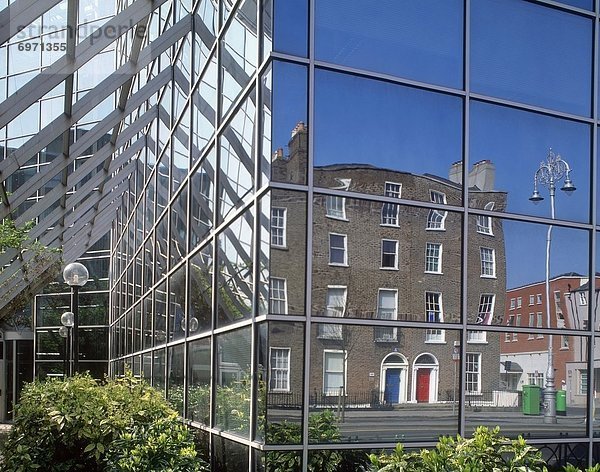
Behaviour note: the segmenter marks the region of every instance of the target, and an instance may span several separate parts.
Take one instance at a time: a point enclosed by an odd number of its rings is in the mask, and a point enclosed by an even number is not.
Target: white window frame
[[[398,289],[379,288],[378,292],[377,307],[377,311],[376,315],[377,319],[382,319],[397,320],[398,308]],[[397,328],[393,327],[375,327],[375,340],[379,342],[397,342]],[[381,306],[382,302],[382,293],[387,293],[392,294],[394,300],[392,309],[387,308],[383,309]]]
[[[536,315],[536,327],[540,329],[544,328],[543,327],[543,313],[541,312],[537,312]],[[541,339],[545,336],[541,332],[537,334],[537,339]]]
[[[492,217],[485,215],[477,215],[476,220],[477,233],[493,236],[492,223]],[[488,210],[493,210],[496,202],[488,202],[483,209]]]
[[[531,306],[535,304],[535,296],[532,294],[530,294],[529,297],[529,306]]]
[[[442,296],[442,292],[426,291],[425,294],[425,308],[426,322],[431,323],[431,322],[442,323],[444,319]],[[425,341],[427,343],[436,344],[445,343],[445,330],[436,328],[432,329],[427,329]]]
[[[535,371],[537,372],[528,372],[527,376],[527,380],[529,385],[537,385],[542,388],[544,387],[544,374],[543,372],[539,372]]]
[[[270,277],[270,287],[269,285],[270,293],[269,291],[270,299],[269,310],[271,314],[288,314],[287,289],[287,280],[284,278],[274,277]],[[275,303],[279,304],[283,304],[283,310],[276,310],[273,308]],[[278,284],[282,284],[283,286],[275,287],[274,281]],[[283,296],[274,296],[282,294],[280,293],[283,292]]]
[[[521,314],[517,314],[515,318],[515,325],[516,327],[520,327],[521,326],[522,318]],[[513,332],[512,335],[512,341],[518,341],[518,334],[517,332]]]
[[[325,349],[323,352],[323,380],[322,384],[323,388],[323,394],[327,396],[335,396],[339,395],[340,391],[340,387],[347,391],[347,355],[345,351],[341,350],[329,349]],[[327,386],[328,382],[327,381],[329,374],[340,374],[336,371],[329,372],[327,369],[327,359],[328,355],[332,355],[334,354],[341,355],[343,359],[342,378],[343,385],[332,389]]]
[[[518,296],[520,297],[517,297],[517,304],[516,308],[521,308],[522,306],[522,297]]]
[[[535,313],[529,313],[529,327],[535,327],[536,320],[536,316]],[[528,339],[534,339],[534,337],[535,337],[533,333],[528,333]]]
[[[400,204],[386,202],[382,204],[381,217],[381,226],[392,226],[396,227],[399,226],[399,214]],[[384,196],[393,198],[401,199],[402,185],[403,184],[395,182],[387,182],[386,180],[384,187]]]
[[[514,322],[515,316],[516,315],[510,314],[507,321],[507,326],[510,327],[514,326]],[[506,332],[505,335],[505,342],[511,342],[511,334],[510,332]]]
[[[510,309],[514,309],[516,306],[516,300],[515,298],[511,298],[510,301]]]
[[[487,335],[486,331],[470,330],[469,330],[467,334],[467,343],[474,344],[487,344]]]
[[[587,292],[583,291],[579,291],[581,292],[578,292],[578,304],[581,306],[587,306]]]
[[[493,320],[495,305],[495,294],[487,293],[482,293],[480,297],[478,309],[478,316],[476,322],[478,324],[491,325]]]
[[[346,309],[347,297],[347,286],[337,285],[327,285],[326,302],[326,308],[324,316],[329,317],[344,317]],[[318,324],[318,337],[324,339],[342,339],[343,332],[342,331],[343,325],[339,324]],[[343,291],[343,294],[339,297],[341,301],[339,305],[330,305],[329,300],[336,298],[330,293],[335,290]]]
[[[445,222],[448,212],[443,210],[435,209],[430,209],[427,220],[427,230],[440,231],[445,231]],[[430,198],[432,203],[447,204],[445,193],[433,190],[430,190]]]
[[[538,304],[542,304],[542,294],[537,294],[536,297],[536,303]]]
[[[398,240],[382,239],[381,244],[381,264],[380,268],[386,270],[398,270],[398,250],[399,244]],[[392,266],[388,266],[384,265],[384,255],[393,253],[394,259],[394,263]],[[394,245],[394,253],[384,251],[384,246],[386,242],[393,243]]]
[[[269,392],[288,392],[291,390],[290,383],[290,370],[291,352],[291,348],[287,347],[269,347]],[[287,364],[285,367],[278,367],[274,366],[273,361],[273,355],[277,350],[281,353],[286,353],[285,357]],[[284,373],[284,381],[285,385],[282,387],[273,387],[273,380],[277,377],[273,376],[275,371],[282,372]]]
[[[339,220],[347,221],[346,212],[346,198],[341,196],[333,195],[326,195],[326,217]]]
[[[481,386],[482,366],[481,359],[483,354],[476,352],[467,352],[465,362],[465,393],[470,394],[481,394]],[[469,388],[474,386],[477,388]]]
[[[436,243],[426,242],[425,269],[425,273],[438,274],[442,274],[442,265],[443,247],[442,243]]]
[[[347,239],[347,235],[345,234],[333,233],[329,233],[329,266],[348,266],[348,260]],[[343,250],[343,262],[332,262],[332,249],[339,251]],[[342,237],[343,241],[343,247],[332,247],[332,236]]]
[[[287,209],[280,207],[271,207],[271,246],[277,248],[286,248],[287,218]],[[275,213],[280,211],[282,212],[282,216],[276,216]],[[278,223],[281,221],[282,225],[276,224],[274,223]]]
[[[481,278],[496,278],[496,274],[495,249],[487,247],[480,247]]]

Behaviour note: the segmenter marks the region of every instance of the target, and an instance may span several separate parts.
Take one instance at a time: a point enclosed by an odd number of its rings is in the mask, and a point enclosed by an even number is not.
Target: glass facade
[[[5,33],[0,55],[0,140],[5,158],[0,165],[9,204],[1,213],[43,222],[33,234],[44,243],[63,247],[66,262],[80,256],[111,227],[109,344],[84,350],[91,362],[107,348],[111,376],[130,371],[149,380],[201,434],[215,471],[270,470],[285,451],[301,471],[321,449],[343,449],[353,454],[405,444],[432,446],[440,434],[469,435],[477,425],[499,425],[507,437],[524,436],[550,459],[582,463],[598,461],[597,397],[600,387],[598,284],[598,167],[600,5],[593,0],[383,0],[366,2],[355,0],[117,0],[114,10],[97,1],[39,1],[39,16],[12,7],[11,12],[35,27]],[[85,28],[60,51],[19,50],[19,42],[39,44],[51,25],[64,25],[75,13]],[[56,315],[45,308],[55,301],[51,293],[39,298],[40,343],[50,343]],[[320,437],[312,425],[331,413],[339,434]],[[11,272],[0,274],[0,291]],[[79,60],[60,62],[66,52]],[[41,359],[52,370],[53,358]]]

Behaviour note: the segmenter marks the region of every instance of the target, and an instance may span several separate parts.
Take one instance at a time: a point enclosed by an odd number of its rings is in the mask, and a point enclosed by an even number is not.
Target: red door
[[[431,369],[425,368],[421,368],[417,370],[417,387],[416,396],[417,402],[422,403],[429,403],[429,395],[430,377]]]

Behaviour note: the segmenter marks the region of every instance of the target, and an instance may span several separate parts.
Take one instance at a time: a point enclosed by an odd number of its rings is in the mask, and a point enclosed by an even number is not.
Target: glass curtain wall
[[[583,464],[597,459],[596,395],[600,387],[600,355],[597,346],[597,223],[598,49],[599,7],[592,1],[457,0],[363,1],[202,0],[165,2],[151,14],[150,38],[160,38],[186,21],[191,29],[143,72],[148,80],[170,73],[168,82],[138,110],[139,117],[152,109],[157,113],[145,129],[148,142],[113,225],[110,371],[117,376],[129,370],[150,380],[207,439],[214,470],[272,470],[284,456],[302,470],[325,448],[344,449],[344,459],[397,444],[434,445],[440,434],[470,435],[478,425],[500,426],[504,436],[524,436],[550,459]],[[330,425],[330,435],[314,434],[318,423]]]

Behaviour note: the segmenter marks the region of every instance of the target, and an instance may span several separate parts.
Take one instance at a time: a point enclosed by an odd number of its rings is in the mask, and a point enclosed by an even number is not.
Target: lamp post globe
[[[63,275],[64,281],[70,286],[75,287],[81,287],[85,285],[89,279],[89,273],[87,269],[83,264],[76,262],[68,264],[63,271]]]
[[[69,328],[73,327],[74,323],[74,316],[73,312],[66,312],[61,315],[61,323],[64,327]]]
[[[72,369],[74,373],[78,373],[79,357],[79,332],[78,334],[79,322],[78,320],[79,316],[79,289],[85,285],[89,279],[89,273],[87,268],[83,264],[76,262],[68,264],[63,271],[63,276],[65,283],[71,287],[72,291],[71,299],[72,321],[72,337],[71,341],[72,345],[71,351],[72,363]],[[65,313],[64,316],[70,313]]]

